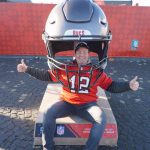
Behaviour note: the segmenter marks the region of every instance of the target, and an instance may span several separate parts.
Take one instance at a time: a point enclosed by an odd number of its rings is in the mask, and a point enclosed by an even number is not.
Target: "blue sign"
[[[139,41],[137,40],[132,40],[131,48],[132,50],[136,50],[137,49],[139,45]]]

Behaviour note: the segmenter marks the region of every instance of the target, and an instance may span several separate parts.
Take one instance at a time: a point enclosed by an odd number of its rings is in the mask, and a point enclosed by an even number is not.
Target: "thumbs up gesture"
[[[17,65],[17,71],[20,72],[25,72],[26,71],[28,66],[25,64],[24,59],[22,59],[20,64]]]
[[[138,77],[136,75],[129,83],[130,88],[134,91],[138,90],[139,86],[139,82],[137,81]]]

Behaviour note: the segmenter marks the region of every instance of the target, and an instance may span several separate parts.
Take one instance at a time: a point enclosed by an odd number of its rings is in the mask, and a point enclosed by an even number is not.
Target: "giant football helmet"
[[[48,51],[48,64],[51,70],[61,69],[67,71],[65,72],[69,71],[67,65],[69,65],[66,61],[66,63],[56,59],[56,54],[60,52],[64,52],[70,50],[74,50],[74,47],[75,43],[83,41],[87,43],[90,49],[90,52],[93,52],[97,54],[98,58],[98,62],[92,64],[92,69],[99,69],[103,70],[105,67],[107,63],[107,52],[109,43],[112,37],[108,24],[106,17],[102,9],[95,3],[91,0],[65,0],[60,4],[56,5],[52,10],[49,15],[45,26],[45,30],[42,35],[42,37],[45,43],[47,51]]]

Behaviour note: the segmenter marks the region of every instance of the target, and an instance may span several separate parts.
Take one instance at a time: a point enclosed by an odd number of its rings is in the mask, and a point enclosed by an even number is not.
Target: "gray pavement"
[[[37,80],[24,73],[18,73],[16,70],[16,66],[20,61],[21,57],[4,57],[0,56],[0,150],[32,150],[33,138],[34,126],[34,122],[36,118],[39,107],[48,82],[45,82]],[[119,137],[118,142],[118,147],[113,148],[109,147],[99,147],[99,150],[150,150],[150,84],[150,59],[136,58],[131,58],[129,59],[125,58],[111,59],[110,58],[106,71],[114,80],[123,81],[130,81],[136,74],[139,78],[140,88],[136,93],[131,91],[119,94],[106,93],[115,116],[118,124]],[[27,64],[35,67],[48,69],[45,58],[41,57],[24,57]],[[57,146],[55,150],[78,150],[83,149],[79,146]]]

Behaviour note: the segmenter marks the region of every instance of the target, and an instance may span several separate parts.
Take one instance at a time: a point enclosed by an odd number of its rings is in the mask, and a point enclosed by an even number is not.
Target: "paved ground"
[[[17,73],[16,66],[20,60],[19,56],[18,58],[7,57],[0,57],[0,150],[32,150],[34,123],[42,98],[46,88],[47,82],[38,81],[27,75],[22,73]],[[135,75],[138,75],[140,84],[140,89],[136,92],[128,92],[120,94],[114,94],[106,93],[108,97],[115,116],[118,124],[119,137],[118,142],[118,148],[103,147],[99,147],[99,150],[150,150],[150,97],[150,80],[149,76],[150,72],[150,59],[129,59],[122,58],[118,59],[110,59],[106,72],[115,80],[124,81],[128,81],[132,79]],[[46,60],[43,58],[29,58],[25,58],[28,65],[37,67],[42,68],[47,68]],[[57,146],[55,150],[79,150],[82,148],[78,146],[70,146],[72,147],[64,146]]]

